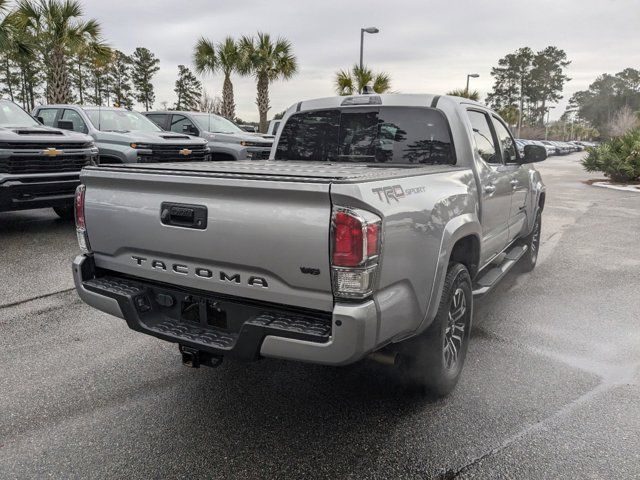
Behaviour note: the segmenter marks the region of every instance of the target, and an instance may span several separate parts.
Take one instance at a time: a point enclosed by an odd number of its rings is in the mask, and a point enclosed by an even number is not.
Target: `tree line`
[[[549,46],[537,52],[528,47],[520,48],[498,60],[498,65],[490,69],[494,81],[493,90],[486,96],[486,102],[500,113],[509,124],[517,129],[518,135],[522,130],[530,136],[540,136],[544,129],[550,108],[561,99],[564,86],[570,79],[565,72],[570,63],[564,50],[554,46]],[[585,90],[573,94],[566,109],[558,120],[547,125],[550,138],[563,140],[603,138],[622,135],[638,125],[640,117],[640,70],[627,68],[615,74],[602,74]]]
[[[37,103],[60,104],[71,103],[120,106],[131,109],[136,101],[149,111],[156,101],[153,79],[159,69],[159,60],[148,48],[138,47],[130,54],[111,48],[101,36],[101,27],[97,19],[85,19],[82,4],[76,0],[20,0],[13,6],[6,0],[0,0],[0,92],[27,110],[33,109]],[[209,97],[203,90],[201,82],[187,65],[179,65],[174,91],[178,100],[172,105],[162,101],[163,107],[179,110],[199,110],[219,113],[235,121],[235,105],[231,78],[233,74],[254,76],[256,83],[256,95],[261,131],[266,131],[268,113],[270,109],[269,86],[278,79],[287,80],[297,73],[298,66],[291,42],[283,38],[273,38],[267,33],[259,32],[254,36],[243,36],[237,40],[229,37],[218,43],[201,37],[194,48],[193,60],[196,72],[202,75],[224,74],[222,100]]]
[[[72,103],[103,105],[119,105],[131,109],[135,100],[149,108],[155,102],[155,92],[151,80],[159,68],[159,61],[152,52],[143,47],[136,48],[131,55],[112,49],[102,40],[100,23],[94,19],[83,19],[84,14],[81,2],[73,1],[43,0],[37,1],[21,0],[10,10],[7,0],[0,0],[0,88],[3,95],[20,104],[27,110],[33,109],[37,103],[57,104]]]

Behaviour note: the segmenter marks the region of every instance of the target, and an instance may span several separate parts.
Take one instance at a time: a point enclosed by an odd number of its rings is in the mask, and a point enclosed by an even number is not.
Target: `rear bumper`
[[[68,204],[73,201],[75,189],[79,184],[79,173],[62,175],[40,176],[8,176],[0,179],[0,211],[7,211],[62,206]]]
[[[73,261],[73,273],[77,292],[84,302],[107,313],[124,319],[131,329],[217,356],[226,356],[248,361],[263,357],[268,357],[330,365],[343,365],[355,362],[376,348],[377,312],[373,301],[355,305],[347,304],[336,304],[332,312],[290,310],[285,307],[255,303],[248,300],[221,297],[203,292],[191,292],[168,285],[153,283],[145,280],[110,276],[104,272],[97,272],[91,256],[80,255]],[[194,304],[199,316],[197,321],[186,321],[184,310],[188,300]],[[218,325],[219,315],[215,311],[224,311],[224,321]]]

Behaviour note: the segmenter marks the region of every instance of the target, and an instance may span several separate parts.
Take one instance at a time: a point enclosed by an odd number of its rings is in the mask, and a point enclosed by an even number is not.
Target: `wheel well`
[[[234,161],[236,160],[234,156],[230,154],[223,153],[213,152],[212,156],[212,160],[217,161]]]
[[[539,205],[539,209],[541,212],[544,208],[546,199],[546,193],[544,192],[543,191],[540,195],[538,205]]]
[[[473,235],[469,235],[456,241],[451,251],[450,262],[460,263],[466,266],[472,279],[475,276],[478,268],[480,251],[479,246],[479,241],[477,237]]]

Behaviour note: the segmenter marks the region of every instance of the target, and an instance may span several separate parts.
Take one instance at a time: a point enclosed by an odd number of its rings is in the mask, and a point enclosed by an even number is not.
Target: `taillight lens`
[[[80,249],[83,253],[90,253],[90,247],[86,229],[85,212],[85,196],[86,186],[81,184],[76,189],[74,204],[76,229],[77,238]]]
[[[86,187],[81,184],[76,188],[75,197],[75,216],[76,228],[82,229],[86,229],[85,219],[84,212],[84,206]]]
[[[340,266],[354,267],[359,265],[363,260],[363,226],[360,219],[346,212],[338,211],[334,217],[334,237],[333,260],[333,265]]]
[[[367,256],[370,258],[375,256],[379,254],[380,244],[380,223],[373,223],[367,225]]]
[[[381,247],[381,219],[373,213],[358,209],[335,207],[332,219],[332,275],[334,295],[339,297],[358,298],[363,298],[372,293],[378,266],[377,262]]]

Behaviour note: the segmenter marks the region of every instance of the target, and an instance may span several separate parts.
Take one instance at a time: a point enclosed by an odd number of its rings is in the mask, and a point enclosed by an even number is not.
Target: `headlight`
[[[256,142],[248,141],[242,141],[239,143],[243,146],[250,147],[261,147],[270,148],[271,145],[267,143]]]
[[[151,145],[150,144],[138,143],[130,143],[130,147],[134,149],[150,149],[151,147]]]

